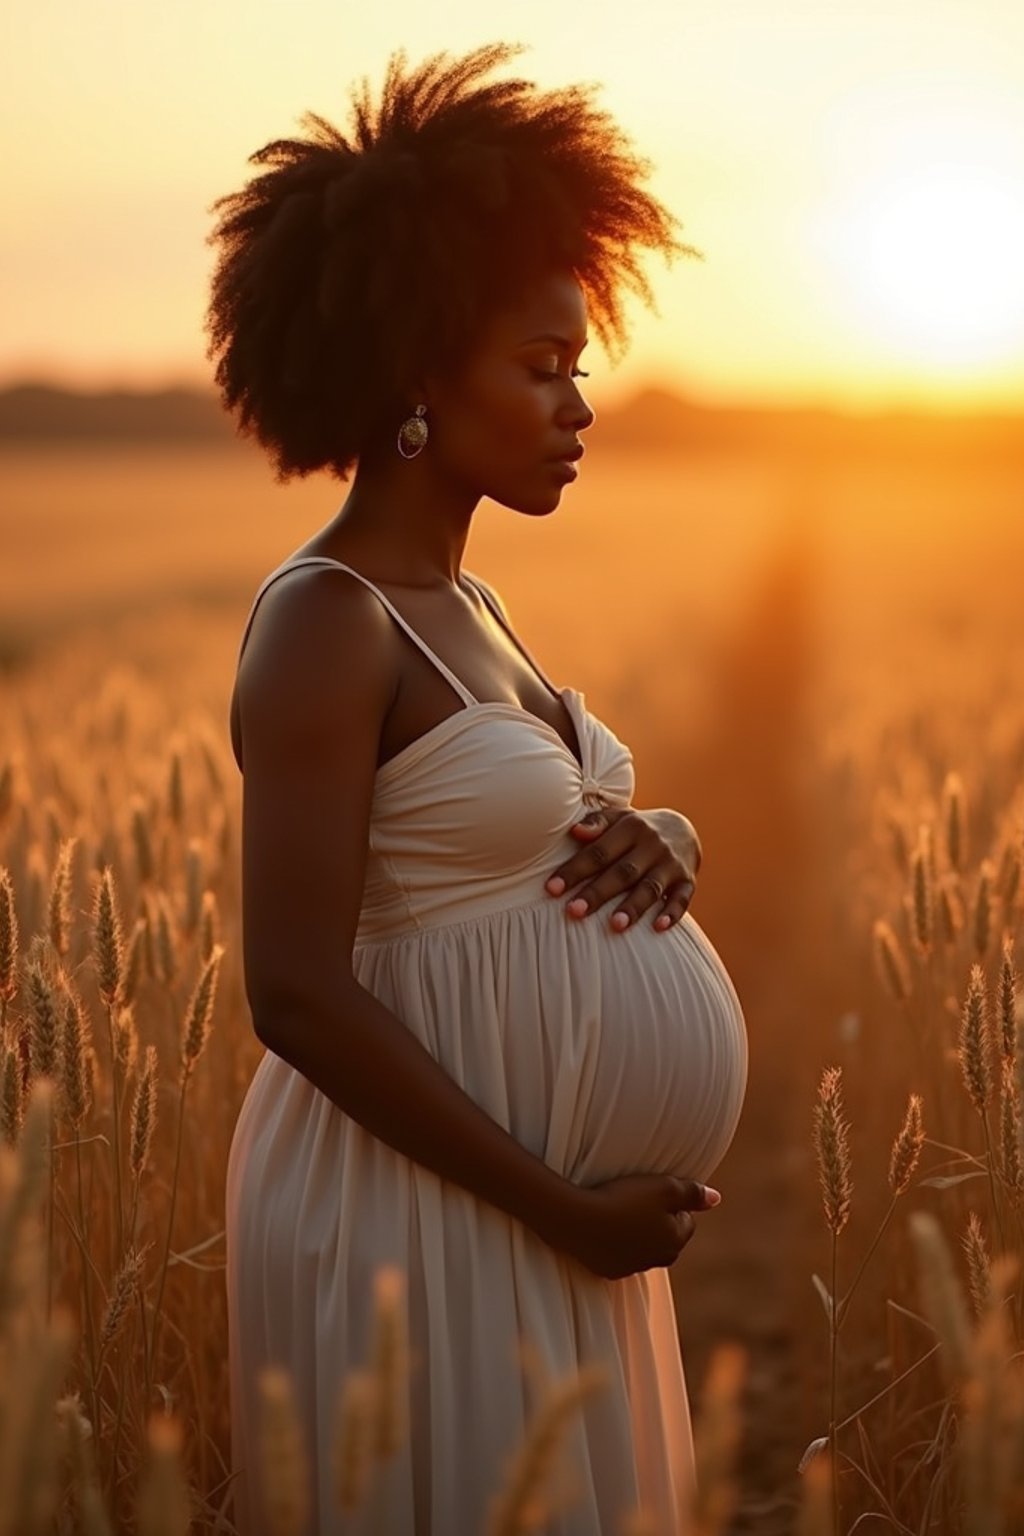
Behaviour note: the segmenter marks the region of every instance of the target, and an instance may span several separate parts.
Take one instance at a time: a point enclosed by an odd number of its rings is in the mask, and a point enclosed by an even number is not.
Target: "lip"
[[[574,464],[565,459],[557,459],[549,461],[553,470],[559,471],[569,480],[575,480],[579,474]]]

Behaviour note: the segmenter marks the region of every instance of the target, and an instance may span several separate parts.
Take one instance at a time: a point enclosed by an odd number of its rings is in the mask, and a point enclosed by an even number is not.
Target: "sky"
[[[657,310],[629,296],[630,352],[614,366],[595,340],[586,352],[589,398],[611,403],[652,382],[708,404],[830,405],[855,411],[904,406],[943,410],[1024,409],[1024,4],[1019,0],[717,0],[545,1],[391,0],[377,7],[364,0],[184,0],[158,7],[118,0],[8,0],[0,41],[5,62],[0,121],[8,146],[0,239],[0,386],[32,377],[84,388],[211,384],[202,320],[215,251],[206,243],[213,200],[249,178],[248,155],[273,138],[295,136],[307,110],[347,128],[351,90],[365,75],[376,89],[396,48],[412,62],[501,40],[526,46],[496,74],[526,76],[544,88],[586,81],[654,168],[646,185],[681,220],[680,238],[702,250],[704,260],[643,255]]]

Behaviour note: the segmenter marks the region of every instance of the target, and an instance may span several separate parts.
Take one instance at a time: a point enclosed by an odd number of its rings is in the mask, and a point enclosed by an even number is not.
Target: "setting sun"
[[[885,160],[875,156],[871,165],[852,177],[845,193],[827,216],[825,241],[853,322],[900,360],[925,363],[952,379],[981,366],[990,368],[1019,355],[1024,336],[1024,164],[1007,134],[966,135],[959,126],[920,122],[912,138],[892,123]]]

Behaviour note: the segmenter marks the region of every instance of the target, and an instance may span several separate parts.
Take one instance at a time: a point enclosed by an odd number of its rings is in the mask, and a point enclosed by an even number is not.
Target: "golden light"
[[[888,165],[875,160],[869,173],[857,178],[839,206],[833,204],[826,225],[825,246],[841,286],[841,301],[853,306],[852,318],[891,356],[931,364],[939,371],[961,374],[1020,355],[1024,345],[1024,165],[1005,140],[976,139],[966,144],[947,130],[945,143],[935,134],[891,141]]]

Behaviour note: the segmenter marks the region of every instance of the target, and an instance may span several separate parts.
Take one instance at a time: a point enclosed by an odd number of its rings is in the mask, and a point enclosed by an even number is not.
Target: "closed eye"
[[[535,376],[546,381],[554,381],[560,377],[559,372],[552,372],[535,368],[530,369]],[[574,377],[588,378],[590,373],[580,370],[576,370],[569,376]]]

